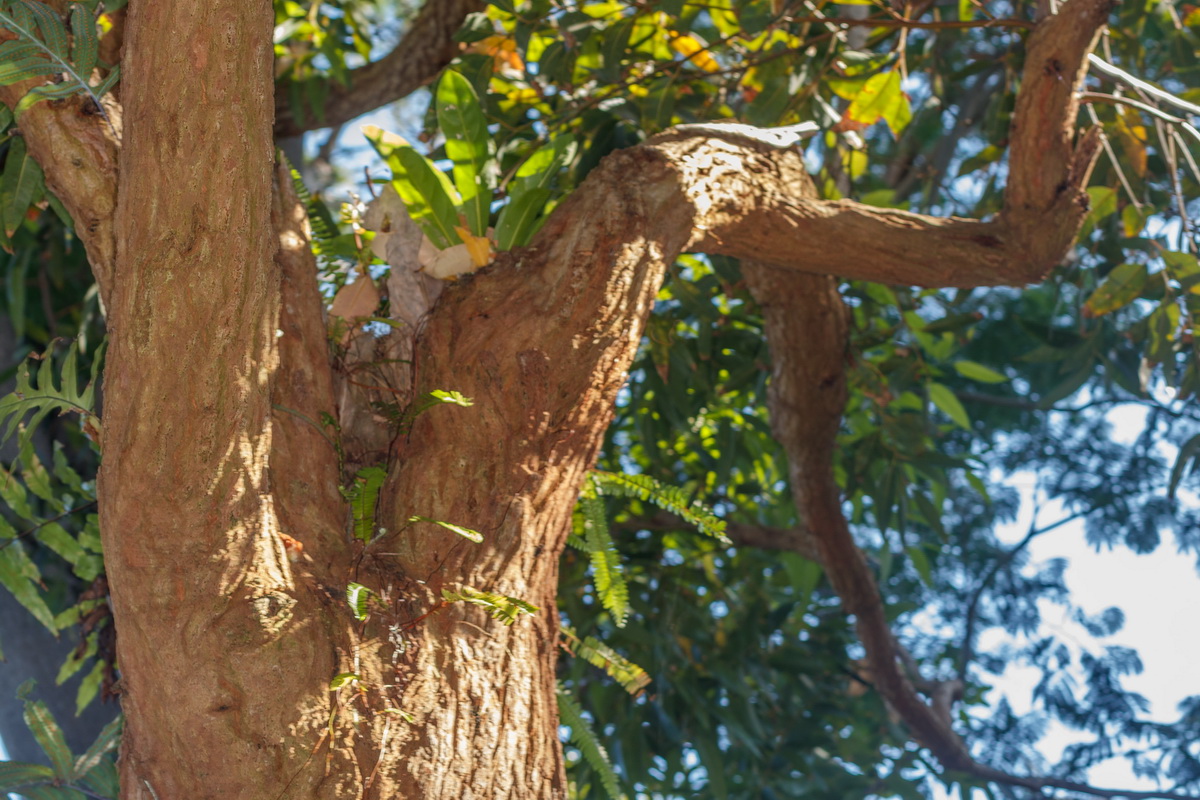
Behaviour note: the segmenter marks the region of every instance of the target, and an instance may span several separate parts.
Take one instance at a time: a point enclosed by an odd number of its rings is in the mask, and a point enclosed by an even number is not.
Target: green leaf
[[[716,516],[715,512],[697,502],[689,502],[684,489],[665,485],[647,475],[634,475],[596,470],[591,473],[598,491],[608,495],[634,497],[675,514],[704,534],[718,539],[724,544],[732,544],[725,534],[725,521]]]
[[[970,419],[965,409],[951,389],[939,383],[931,382],[926,386],[932,403],[944,413],[956,424],[965,429],[970,429]]]
[[[605,748],[600,744],[596,734],[583,714],[582,708],[560,683],[556,692],[561,723],[570,728],[570,740],[599,778],[604,790],[611,800],[621,800],[624,796],[620,789],[619,782]]]
[[[1085,303],[1084,312],[1086,316],[1097,317],[1117,310],[1127,305],[1140,295],[1147,282],[1148,270],[1145,264],[1124,263],[1114,268],[1090,296]]]
[[[329,691],[336,691],[349,684],[360,682],[362,679],[357,673],[349,672],[336,674],[329,684]]]
[[[651,681],[649,675],[639,666],[618,653],[609,646],[592,636],[588,636],[580,642],[574,652],[577,656],[582,658],[594,666],[603,670],[631,695],[638,696]]]
[[[71,28],[73,39],[71,57],[77,72],[82,76],[90,78],[98,59],[99,38],[94,17],[81,5],[77,3],[72,7],[71,16]]]
[[[19,790],[21,787],[52,783],[55,779],[55,774],[50,768],[43,765],[11,761],[0,761],[0,791],[6,791]]]
[[[88,660],[94,656],[98,649],[98,636],[94,632],[87,637],[86,645],[81,651],[78,647],[71,651],[61,666],[54,683],[60,686],[76,674]],[[56,621],[64,619],[64,615],[60,614]]]
[[[106,673],[106,661],[98,660],[88,674],[81,682],[76,694],[76,715],[81,715],[96,697]]]
[[[82,392],[78,391],[77,368],[78,342],[74,341],[63,362],[61,387],[57,384],[54,374],[52,349],[48,349],[42,356],[36,379],[32,377],[30,363],[34,358],[27,359],[17,370],[15,388],[11,393],[0,398],[0,443],[9,438],[28,413],[32,412],[23,432],[17,437],[19,445],[24,446],[40,422],[52,411],[81,413],[94,428],[99,429],[99,420],[91,414],[97,375],[101,365],[105,343],[101,344],[94,356],[90,380]]]
[[[454,70],[448,70],[443,75],[436,88],[435,103],[439,125],[446,138],[445,150],[453,165],[452,172],[455,186],[464,204],[469,229],[475,236],[485,236],[488,225],[493,187],[487,177],[486,170],[490,155],[489,151],[490,139],[485,118],[477,95],[469,80]]]
[[[24,719],[32,734],[48,757],[55,774],[59,780],[66,781],[72,777],[74,769],[74,760],[61,729],[48,709],[42,701],[33,701],[27,700],[25,704]]]
[[[537,612],[539,608],[515,597],[477,590],[468,586],[462,586],[457,591],[442,589],[441,593],[444,600],[449,603],[458,602],[465,602],[485,608],[490,616],[506,625],[513,625],[521,615],[531,615]]]
[[[496,246],[498,251],[505,251],[527,245],[537,231],[545,205],[551,194],[550,190],[545,188],[519,188],[513,194],[498,216],[496,231]]]
[[[894,135],[898,136],[912,119],[911,108],[907,97],[901,89],[901,77],[898,70],[892,70],[874,75],[864,82],[845,112],[847,118],[861,125],[871,125],[883,118]]]
[[[454,229],[458,224],[459,204],[456,191],[446,176],[404,140],[372,126],[364,126],[364,133],[392,170],[394,187],[404,202],[409,214],[436,247],[443,250],[462,241]]]
[[[374,594],[368,587],[356,582],[351,582],[347,584],[346,595],[347,601],[355,618],[360,621],[366,620],[369,614],[369,608],[371,599]]]
[[[444,528],[473,542],[480,543],[483,541],[483,536],[477,531],[444,521],[436,520],[428,517],[415,515],[409,518],[408,522],[425,522],[434,524]]]
[[[33,203],[40,199],[44,191],[44,178],[41,168],[29,154],[23,138],[17,137],[12,140],[6,160],[3,176],[0,180],[0,198],[6,235],[11,237],[24,220],[26,214]]]
[[[357,472],[351,487],[343,492],[351,507],[354,535],[360,541],[369,542],[375,537],[375,514],[379,492],[386,477],[386,471],[379,467],[364,467]]]
[[[980,382],[993,384],[1007,382],[1008,378],[1004,375],[988,367],[969,360],[961,360],[953,363],[954,368],[963,376]]]
[[[9,321],[12,327],[15,338],[19,340],[25,336],[25,328],[26,318],[25,314],[27,293],[26,285],[28,268],[35,250],[31,248],[23,248],[11,257],[6,282],[6,297]]]
[[[25,552],[21,543],[9,539],[0,541],[0,579],[0,583],[13,594],[14,598],[51,632],[57,634],[53,615],[35,584],[40,581],[40,574],[36,567]]]

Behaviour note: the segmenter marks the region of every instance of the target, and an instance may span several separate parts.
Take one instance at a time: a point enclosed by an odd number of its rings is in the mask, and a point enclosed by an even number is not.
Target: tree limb
[[[277,138],[295,136],[309,130],[340,125],[360,115],[403,97],[431,82],[459,52],[453,37],[469,13],[482,10],[486,4],[480,0],[428,0],[392,52],[380,59],[349,72],[347,86],[327,79],[328,93],[325,98],[323,115],[319,120],[309,109],[304,119],[297,119],[285,86],[277,86],[274,131]]]
[[[794,552],[810,560],[819,562],[820,558],[816,548],[815,540],[811,533],[802,527],[782,528],[731,521],[726,524],[726,534],[735,546],[774,551],[787,551]],[[670,531],[684,531],[694,528],[679,516],[666,511],[658,511],[649,516],[634,517],[612,524],[613,530],[630,532],[644,530],[657,532]]]
[[[1009,177],[1003,210],[995,221],[936,218],[902,211],[881,209],[846,200],[823,202],[798,187],[807,180],[801,155],[791,150],[766,151],[762,144],[735,132],[701,141],[681,131],[669,131],[647,142],[680,165],[681,185],[696,209],[695,233],[688,247],[812,272],[887,283],[944,287],[1020,284],[1038,280],[1065,257],[1089,208],[1085,187],[1100,147],[1099,130],[1091,129],[1076,141],[1075,128],[1079,100],[1074,91],[1086,73],[1086,58],[1111,10],[1111,0],[1070,0],[1059,13],[1044,20],[1029,38],[1025,70],[1010,136]]]

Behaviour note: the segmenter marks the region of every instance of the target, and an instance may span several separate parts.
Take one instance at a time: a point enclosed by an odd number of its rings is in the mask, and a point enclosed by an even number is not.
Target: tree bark
[[[1086,209],[1082,187],[1094,156],[1094,136],[1075,141],[1071,92],[1057,105],[1059,74],[1032,65],[1025,84],[1043,100],[1018,107],[1018,138],[1035,136],[1053,150],[1052,175],[1016,193],[998,221],[945,220],[817,200],[799,154],[736,135],[673,132],[607,158],[551,216],[533,245],[446,289],[416,345],[415,391],[456,390],[476,401],[472,408],[434,407],[391,443],[377,523],[389,531],[365,547],[350,536],[335,438],[322,416],[334,411],[333,384],[302,208],[272,161],[271,12],[267,0],[159,0],[130,6],[124,56],[124,136],[117,197],[115,144],[99,144],[99,166],[72,152],[93,139],[65,125],[69,109],[42,104],[23,130],[67,207],[77,216],[111,314],[100,502],[127,720],[120,760],[126,798],[561,798],[566,794],[554,698],[557,569],[576,495],[598,449],[666,268],[686,248],[765,259],[778,271],[829,295],[828,273],[891,282],[960,286],[1040,278],[1067,250]],[[1068,0],[1028,57],[1033,64],[1080,64],[1108,8],[1107,0]],[[464,587],[510,595],[538,606],[539,612],[506,628],[473,605],[444,602],[442,591]],[[374,592],[366,621],[356,620],[342,595],[353,580]],[[477,545],[413,515],[463,525],[484,534]],[[1012,157],[1033,162],[1039,152],[1026,147]]]

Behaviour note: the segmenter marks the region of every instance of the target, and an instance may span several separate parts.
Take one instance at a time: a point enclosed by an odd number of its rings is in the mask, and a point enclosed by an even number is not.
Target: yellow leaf
[[[672,31],[672,37],[669,45],[677,52],[686,57],[686,59],[705,71],[716,72],[721,67],[700,41],[690,34],[679,34]]]
[[[455,226],[455,230],[466,247],[472,262],[477,269],[484,266],[491,262],[492,252],[492,242],[485,236],[474,236],[467,228],[460,226]]]
[[[864,83],[845,112],[845,119],[855,124],[851,127],[871,125],[881,119],[886,122],[894,135],[898,135],[911,119],[912,114],[908,99],[901,89],[901,78],[898,71],[893,70],[874,75]]]
[[[514,39],[503,35],[493,35],[474,43],[467,48],[467,52],[479,53],[492,56],[495,66],[498,71],[506,68],[518,71],[524,70],[524,64],[521,57],[516,51],[516,43]]]

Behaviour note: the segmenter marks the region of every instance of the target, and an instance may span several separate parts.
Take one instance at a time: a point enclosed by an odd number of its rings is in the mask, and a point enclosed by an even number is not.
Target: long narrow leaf
[[[486,173],[489,160],[489,138],[486,120],[478,97],[471,83],[458,72],[450,70],[445,72],[436,89],[435,102],[439,124],[446,138],[445,149],[451,161],[454,183],[462,199],[469,229],[475,236],[484,236],[488,226],[492,189]]]
[[[57,778],[64,781],[70,779],[74,770],[74,759],[66,742],[64,734],[51,713],[42,701],[27,701],[25,702],[24,719],[32,734],[48,757]]]

